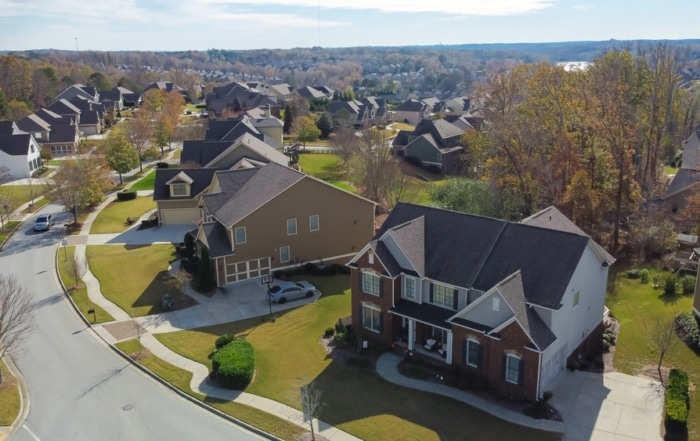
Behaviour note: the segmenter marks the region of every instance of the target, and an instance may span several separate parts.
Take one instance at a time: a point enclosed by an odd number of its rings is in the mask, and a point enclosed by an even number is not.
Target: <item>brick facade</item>
[[[351,298],[352,328],[353,332],[358,332],[364,338],[390,345],[392,338],[392,332],[395,328],[395,321],[400,328],[401,318],[391,315],[388,311],[393,305],[392,301],[393,283],[392,279],[385,277],[381,277],[380,284],[380,296],[364,293],[362,289],[362,270],[373,270],[376,274],[380,275],[385,271],[377,257],[374,257],[374,263],[370,265],[368,253],[365,253],[362,257],[357,260],[357,268],[353,268],[351,272],[351,284],[352,300]],[[378,333],[364,328],[362,324],[362,308],[363,304],[370,304],[380,309],[380,332]]]

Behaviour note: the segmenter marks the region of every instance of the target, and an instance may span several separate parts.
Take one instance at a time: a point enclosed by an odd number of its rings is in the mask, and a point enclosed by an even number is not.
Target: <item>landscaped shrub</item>
[[[333,338],[333,339],[336,344],[341,345],[345,344],[347,340],[347,334],[341,332],[337,332]]]
[[[218,350],[222,348],[232,341],[234,341],[235,337],[229,334],[224,334],[216,339],[215,344],[216,349]]]
[[[696,279],[691,275],[686,275],[681,278],[682,291],[685,294],[694,292]]]
[[[243,390],[249,384],[253,377],[255,370],[255,356],[253,347],[249,342],[243,339],[239,339],[232,341],[214,354],[212,361],[212,367],[215,379],[220,386],[227,389]]]
[[[132,200],[136,199],[137,193],[134,191],[122,191],[117,193],[117,199],[120,201],[125,201]]]
[[[675,295],[676,293],[676,288],[677,278],[675,274],[668,274],[664,277],[663,282],[664,290],[664,294],[669,295]]]
[[[327,327],[329,328],[326,328],[324,335],[325,338],[328,338],[334,335],[335,331],[335,328],[331,327]]]
[[[684,431],[687,427],[687,423],[689,404],[689,394],[688,390],[689,386],[688,376],[687,372],[677,369],[671,369],[669,373],[668,386],[666,393],[665,404],[664,409],[665,415],[664,419],[667,430],[678,431]]]
[[[346,363],[348,366],[362,368],[366,368],[370,367],[371,363],[368,357],[361,357],[357,356],[359,357],[351,357],[347,359]]]
[[[161,168],[162,169],[170,167],[168,166],[170,165],[166,162],[158,162],[156,165],[157,168]]]
[[[202,246],[201,257],[199,263],[197,281],[197,286],[199,291],[204,292],[208,292],[212,290],[216,287],[216,282],[213,277],[212,270],[211,262],[209,258],[208,248]]]
[[[696,318],[691,312],[680,312],[675,318],[676,330],[682,340],[689,345],[696,348],[700,347],[700,327]]]
[[[186,233],[184,237],[184,242],[186,249],[185,257],[189,259],[190,258],[194,255],[195,244],[195,240],[193,236],[191,234],[187,233]]]
[[[626,274],[627,278],[632,279],[637,279],[641,277],[641,269],[635,268],[632,269],[628,270],[627,269]]]
[[[649,279],[650,273],[648,269],[642,269],[640,272],[640,282],[645,284],[648,283],[649,283]]]

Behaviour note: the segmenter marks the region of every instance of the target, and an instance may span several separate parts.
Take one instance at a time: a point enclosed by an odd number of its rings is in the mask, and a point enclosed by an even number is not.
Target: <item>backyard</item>
[[[138,218],[150,211],[156,208],[156,204],[152,197],[146,196],[144,197],[138,197],[132,200],[122,201],[116,200],[112,202],[98,214],[90,229],[90,234],[118,233],[122,232],[132,226],[126,223],[126,218]]]
[[[670,320],[679,312],[690,312],[692,308],[693,294],[663,295],[660,288],[656,289],[649,283],[643,283],[638,279],[627,278],[625,272],[619,270],[610,274],[606,303],[612,314],[620,323],[620,331],[614,355],[614,366],[617,371],[634,375],[642,373],[656,377],[656,367],[659,359],[658,350],[650,341],[649,334],[646,329],[655,327],[657,320],[665,321]],[[666,355],[663,366],[683,369],[688,372],[691,383],[696,385],[700,384],[700,356],[681,342]],[[688,439],[698,439],[700,432],[700,394],[691,391],[690,413],[688,427],[689,434]],[[652,270],[652,279],[657,270]]]

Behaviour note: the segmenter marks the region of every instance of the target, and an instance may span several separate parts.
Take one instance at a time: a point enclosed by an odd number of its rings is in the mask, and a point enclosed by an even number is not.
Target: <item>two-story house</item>
[[[443,119],[436,120],[422,119],[413,131],[400,131],[392,142],[392,148],[395,155],[404,157],[418,165],[441,173],[452,174],[459,172],[462,168],[462,162],[461,155],[464,149],[461,144],[461,138],[465,130]]]
[[[604,300],[609,266],[615,260],[553,206],[519,223],[515,223],[400,202],[392,211],[373,239],[361,249],[349,263],[352,270],[352,330],[366,339],[405,346],[407,352],[440,363],[457,366],[462,370],[481,377],[493,388],[510,397],[537,399],[557,373],[565,367],[567,359],[589,341],[599,341],[603,328]]]

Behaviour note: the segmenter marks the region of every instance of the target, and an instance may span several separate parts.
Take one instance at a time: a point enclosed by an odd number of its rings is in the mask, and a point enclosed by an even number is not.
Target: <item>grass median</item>
[[[0,383],[0,426],[10,426],[18,416],[21,406],[20,394],[17,379],[12,375],[4,362],[0,359],[0,366],[4,379],[3,383]]]
[[[90,229],[90,234],[95,234],[118,233],[123,232],[131,226],[126,223],[126,218],[138,218],[150,211],[156,208],[156,204],[152,197],[149,196],[145,197],[138,197],[132,200],[123,201],[115,200],[102,210],[97,216]]]
[[[103,323],[113,321],[113,317],[99,306],[91,301],[88,296],[86,285],[80,280],[74,280],[75,271],[72,271],[71,264],[74,258],[75,250],[73,245],[68,247],[61,247],[58,257],[59,275],[63,283],[76,306],[85,317],[92,323]],[[94,314],[88,314],[88,310],[94,310]]]

